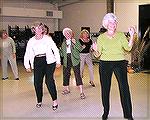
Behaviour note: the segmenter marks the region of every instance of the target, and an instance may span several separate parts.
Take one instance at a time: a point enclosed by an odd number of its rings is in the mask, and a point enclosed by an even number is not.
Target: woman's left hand
[[[61,65],[62,64],[56,64],[56,68],[59,68]]]
[[[132,26],[128,28],[128,33],[129,31],[130,36],[133,36],[135,32],[135,28],[136,27]]]
[[[93,50],[95,51],[99,50],[97,48],[97,43],[95,42],[93,42],[92,47]]]
[[[16,54],[14,53],[12,55],[14,60],[16,58]]]

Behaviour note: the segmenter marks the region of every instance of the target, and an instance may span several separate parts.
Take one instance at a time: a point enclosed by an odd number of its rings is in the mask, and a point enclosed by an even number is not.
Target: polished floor
[[[100,85],[98,70],[98,65],[96,62],[94,65],[94,72],[96,88],[89,85],[89,78],[88,69],[86,65],[83,78],[84,86],[84,91],[86,95],[86,99],[81,100],[79,94],[79,89],[75,85],[74,75],[71,76],[70,85],[71,93],[65,96],[61,94],[62,90],[62,68],[56,69],[55,74],[55,78],[57,87],[59,107],[57,111],[53,111],[51,107],[52,105],[51,97],[50,96],[45,85],[44,84],[44,89],[43,104],[42,108],[35,108],[36,100],[33,84],[33,77],[32,73],[26,73],[26,72],[21,62],[19,62],[18,65],[20,80],[13,80],[13,75],[10,68],[8,69],[9,73],[9,80],[0,80],[0,85],[1,93],[0,100],[1,98],[0,107],[0,120],[35,120],[33,119],[41,120],[59,120],[57,119],[66,120],[85,120],[83,119],[92,120],[101,120],[102,109]],[[130,88],[133,106],[133,115],[136,120],[150,120],[150,74],[146,73],[135,73],[133,74],[128,74]],[[111,108],[108,120],[124,120],[121,107],[117,82],[113,75],[112,81],[111,94],[111,98],[110,100],[111,104]]]

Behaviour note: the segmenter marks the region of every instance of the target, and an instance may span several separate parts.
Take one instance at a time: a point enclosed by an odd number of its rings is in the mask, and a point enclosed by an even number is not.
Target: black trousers
[[[82,79],[80,73],[80,64],[79,64],[76,66],[72,66],[71,55],[72,54],[67,54],[67,67],[63,66],[63,86],[68,86],[69,84],[70,77],[71,73],[71,68],[73,67],[74,72],[76,81],[76,85],[79,86],[79,85],[83,85]]]
[[[102,95],[102,102],[104,109],[104,114],[107,115],[109,114],[110,104],[109,100],[110,98],[110,91],[111,83],[112,73],[114,72],[115,75],[117,79],[120,93],[121,102],[123,110],[124,116],[124,117],[128,118],[132,117],[132,109],[130,93],[129,88],[127,77],[127,62],[124,60],[120,61],[100,61],[99,68],[100,79]]]
[[[43,79],[45,75],[45,82],[47,86],[49,92],[51,96],[53,101],[57,99],[57,93],[56,88],[55,81],[53,77],[56,65],[56,63],[48,64],[47,65],[46,59],[45,55],[44,57],[35,57],[34,62],[34,85],[36,93],[37,99],[38,104],[40,102],[42,102],[43,92]]]

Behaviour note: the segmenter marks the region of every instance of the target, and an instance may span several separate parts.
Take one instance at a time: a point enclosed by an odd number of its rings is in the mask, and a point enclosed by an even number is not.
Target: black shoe
[[[93,81],[91,81],[89,82],[92,87],[95,87],[95,85]]]
[[[102,120],[107,120],[108,119],[108,115],[104,114],[102,116]]]
[[[37,103],[36,106],[38,108],[42,107],[42,103]]]
[[[58,103],[56,106],[52,106],[52,108],[54,111],[57,110],[58,106]]]
[[[123,117],[126,119],[130,120],[134,120],[133,117]]]
[[[15,80],[19,80],[19,78],[15,78]]]
[[[132,118],[128,118],[128,120],[135,120]]]
[[[2,78],[2,80],[5,80],[9,78],[7,76],[6,78]]]

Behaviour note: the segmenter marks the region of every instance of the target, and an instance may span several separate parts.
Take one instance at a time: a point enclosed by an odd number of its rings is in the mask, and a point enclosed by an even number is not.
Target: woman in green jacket
[[[63,30],[63,35],[65,36],[65,40],[63,42],[60,50],[61,56],[62,58],[63,56],[63,90],[62,94],[65,95],[70,93],[69,84],[70,77],[71,73],[71,67],[73,67],[74,72],[76,81],[76,85],[79,87],[80,91],[80,98],[83,99],[85,98],[85,95],[83,91],[83,84],[82,79],[80,73],[80,51],[85,47],[81,45],[79,41],[76,41],[73,37],[73,33],[71,29],[70,28],[66,28],[64,29]]]

